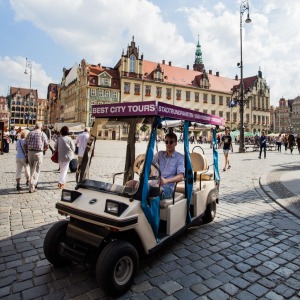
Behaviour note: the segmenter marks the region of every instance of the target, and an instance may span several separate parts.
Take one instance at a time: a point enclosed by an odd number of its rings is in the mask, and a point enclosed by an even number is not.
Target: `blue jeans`
[[[172,186],[168,185],[164,185],[162,188],[162,194],[161,199],[166,199],[173,198],[173,195],[174,191]]]

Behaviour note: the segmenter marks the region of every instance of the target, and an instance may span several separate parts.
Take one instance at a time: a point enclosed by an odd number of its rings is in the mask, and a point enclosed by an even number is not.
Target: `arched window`
[[[135,71],[136,57],[133,55],[131,55],[130,58],[130,72],[135,73]]]

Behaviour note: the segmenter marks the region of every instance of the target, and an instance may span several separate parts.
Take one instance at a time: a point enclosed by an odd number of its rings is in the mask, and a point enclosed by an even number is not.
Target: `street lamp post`
[[[28,75],[27,68],[29,68],[30,82],[29,99],[26,103],[27,103],[27,111],[26,115],[27,119],[27,129],[29,128],[29,124],[30,110],[31,93],[31,89],[32,73],[32,65],[31,61],[29,61],[26,57],[26,64],[24,73]]]
[[[249,5],[248,0],[243,0],[240,7],[240,56],[241,58],[239,63],[238,64],[238,68],[239,66],[241,71],[240,86],[240,98],[241,96],[240,103],[240,139],[239,152],[245,152],[244,141],[244,94],[243,73],[243,65],[242,44],[242,17],[245,11],[248,10],[247,18],[245,22],[250,24],[251,20],[249,16]]]

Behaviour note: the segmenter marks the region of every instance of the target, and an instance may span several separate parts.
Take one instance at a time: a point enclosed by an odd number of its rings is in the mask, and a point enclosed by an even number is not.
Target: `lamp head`
[[[24,74],[28,74],[26,69],[25,68]]]
[[[249,16],[249,12],[247,15],[247,19],[244,21],[247,23],[251,23],[251,20]]]

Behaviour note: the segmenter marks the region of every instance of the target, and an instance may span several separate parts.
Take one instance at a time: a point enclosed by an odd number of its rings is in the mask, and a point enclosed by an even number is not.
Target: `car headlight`
[[[128,205],[121,202],[115,201],[116,200],[106,199],[105,212],[116,216],[119,216],[127,209]]]
[[[73,203],[72,202],[75,200],[80,196],[82,195],[82,193],[75,191],[71,190],[67,190],[63,189],[61,199],[61,201]]]

